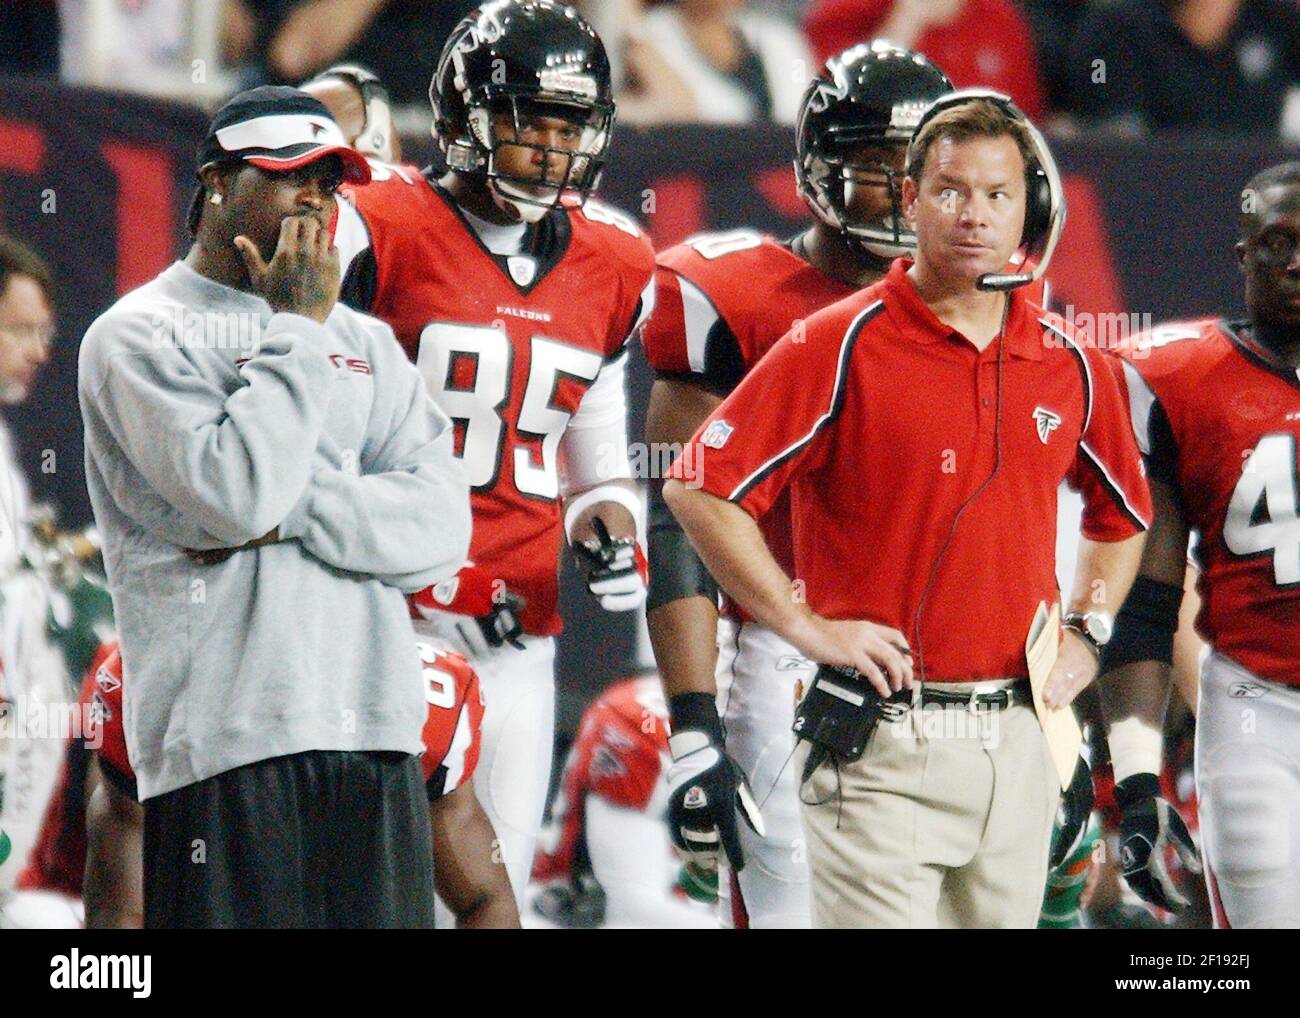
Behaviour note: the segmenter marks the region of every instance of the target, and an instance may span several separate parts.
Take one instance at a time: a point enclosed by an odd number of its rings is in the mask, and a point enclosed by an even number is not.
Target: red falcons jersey
[[[421,656],[429,710],[423,732],[425,750],[422,760],[427,793],[431,801],[462,786],[472,778],[481,751],[481,729],[484,709],[478,677],[466,659],[453,651],[421,640],[418,645]]]
[[[610,687],[586,710],[567,760],[552,819],[534,865],[533,878],[545,881],[569,875],[583,843],[586,798],[594,794],[617,806],[642,811],[650,805],[668,759],[668,713],[657,675],[622,681]]]
[[[137,798],[134,772],[128,758],[123,719],[122,662],[116,640],[102,646],[99,652],[100,663],[88,669],[81,690],[81,704],[89,723],[86,733],[87,742],[98,754],[101,773],[133,798]]]
[[[473,531],[470,558],[527,600],[519,619],[527,633],[550,636],[559,632],[557,564],[562,539],[560,442],[570,419],[604,365],[623,354],[626,341],[649,312],[653,298],[653,249],[635,223],[597,203],[552,212],[527,230],[522,254],[504,257],[490,253],[447,192],[413,167],[381,168],[371,184],[345,192],[353,204],[341,204],[337,242],[348,263],[343,299],[389,324],[423,376],[433,398],[454,423],[456,448],[472,487]]]
[[[825,275],[771,237],[746,230],[700,236],[661,253],[658,258],[655,311],[645,330],[643,342],[649,363],[660,375],[686,377],[722,397],[728,394],[778,339],[816,311],[854,292],[854,287]],[[759,522],[766,544],[786,573],[793,573],[788,495],[782,494]]]
[[[1300,433],[1300,381],[1294,371],[1271,364],[1256,349],[1244,324],[1206,320],[1158,327],[1138,339],[1124,366],[1134,425],[1152,479],[1172,485],[1179,494],[1189,527],[1200,532],[1197,548],[1202,604],[1196,626],[1207,641],[1242,667],[1266,679],[1300,686],[1300,657],[1295,640],[1300,628],[1300,476],[1296,446]]]
[[[427,791],[430,801],[461,786],[472,777],[479,758],[484,709],[477,676],[464,657],[430,642],[421,641],[418,645],[429,707],[422,735],[425,749],[422,762]],[[88,670],[80,695],[89,722],[86,732],[87,742],[98,751],[101,772],[124,793],[136,798],[134,773],[128,758],[122,718],[122,664],[116,643],[108,644],[103,663]]]

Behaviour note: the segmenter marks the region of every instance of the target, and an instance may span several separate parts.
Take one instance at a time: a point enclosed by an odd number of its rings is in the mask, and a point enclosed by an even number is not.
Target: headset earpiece
[[[1051,226],[1051,213],[1052,203],[1051,186],[1046,174],[1036,162],[1027,170],[1025,223],[1022,235],[1022,245],[1032,246],[1045,235]]]

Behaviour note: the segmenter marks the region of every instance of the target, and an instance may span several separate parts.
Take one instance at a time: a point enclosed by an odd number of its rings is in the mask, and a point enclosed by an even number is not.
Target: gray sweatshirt
[[[338,304],[324,324],[292,313],[273,314],[263,299],[208,280],[178,261],[153,281],[123,297],[91,326],[80,347],[79,381],[89,493],[103,541],[125,672],[124,724],[141,798],[148,798],[258,760],[311,750],[385,750],[419,753],[426,708],[419,660],[403,594],[452,575],[465,561],[470,535],[468,488],[452,447],[452,430],[386,325]],[[278,525],[282,542],[238,551],[220,565],[195,565],[182,550],[232,547],[260,537]]]

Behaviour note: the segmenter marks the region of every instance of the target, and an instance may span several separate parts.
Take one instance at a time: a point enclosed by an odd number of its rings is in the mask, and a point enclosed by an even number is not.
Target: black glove
[[[644,603],[648,587],[648,566],[644,552],[634,538],[613,538],[602,520],[597,516],[591,522],[597,538],[573,544],[576,564],[585,585],[606,611],[617,612],[634,610]]]
[[[1133,774],[1115,786],[1115,799],[1121,811],[1120,842],[1120,861],[1125,879],[1131,889],[1146,902],[1171,912],[1180,912],[1189,902],[1178,890],[1165,865],[1165,849],[1172,844],[1184,865],[1193,873],[1201,873],[1199,856],[1188,831],[1180,816],[1160,794],[1159,781],[1154,773]]]
[[[673,733],[669,746],[673,759],[667,778],[669,786],[668,813],[672,842],[688,854],[698,867],[715,868],[720,846],[733,870],[740,871],[745,864],[736,821],[737,811],[760,838],[765,834],[761,814],[743,770],[723,751],[723,732],[712,694],[686,693],[672,698],[670,709]]]
[[[1059,806],[1053,834],[1048,866],[1053,870],[1073,854],[1087,830],[1094,803],[1094,791],[1090,768],[1087,760],[1080,756],[1070,785],[1063,794]]]

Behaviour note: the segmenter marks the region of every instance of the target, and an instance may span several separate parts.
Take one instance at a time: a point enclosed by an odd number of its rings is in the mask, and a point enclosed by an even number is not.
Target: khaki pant
[[[1031,706],[1015,706],[978,717],[961,707],[913,709],[904,721],[880,723],[861,760],[838,767],[824,762],[801,789],[802,816],[812,874],[813,926],[824,928],[1033,928],[1037,922],[1046,874],[1050,839],[1060,788],[1046,742]],[[809,744],[801,741],[793,764],[801,775]]]

